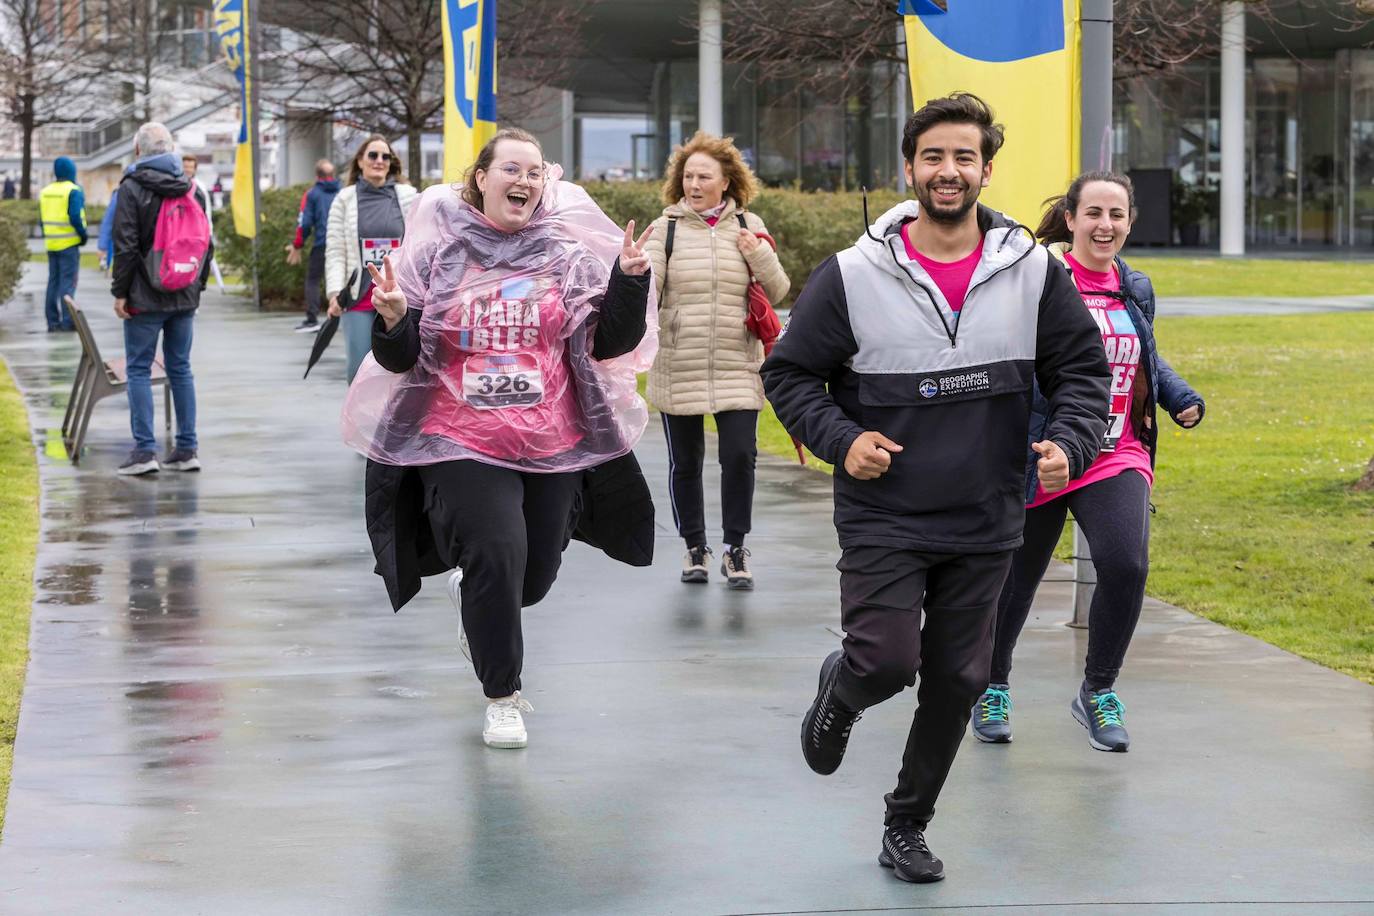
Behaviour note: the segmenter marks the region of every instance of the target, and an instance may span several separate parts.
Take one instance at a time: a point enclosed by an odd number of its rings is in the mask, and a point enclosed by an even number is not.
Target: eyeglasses
[[[378,160],[389,163],[393,157],[391,153],[387,152],[382,152],[371,150],[366,153],[367,160],[376,161]]]
[[[522,173],[521,167],[509,163],[498,167],[499,171],[509,180],[513,182],[518,181]],[[540,185],[545,181],[546,173],[543,169],[535,168],[525,173],[530,185]]]

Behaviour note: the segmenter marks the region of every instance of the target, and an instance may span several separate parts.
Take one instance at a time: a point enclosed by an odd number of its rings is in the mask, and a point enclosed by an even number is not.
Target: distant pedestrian
[[[80,247],[88,241],[84,192],[76,182],[77,172],[75,164],[70,158],[63,156],[55,160],[53,169],[56,180],[43,188],[40,194],[40,214],[49,264],[49,274],[45,302],[45,313],[48,332],[74,331],[73,321],[64,301],[65,296],[74,295],[80,263]]]
[[[194,193],[204,209],[211,223],[211,229],[213,234],[213,202],[209,192],[203,186],[196,177],[198,169],[198,160],[196,156],[184,153],[181,158],[183,173],[192,183]]]
[[[223,206],[223,198],[224,190],[222,180],[217,176],[211,188],[212,202],[216,209],[221,209]]]
[[[194,315],[209,276],[213,245],[203,199],[193,193],[193,182],[184,175],[170,132],[161,123],[151,122],[139,127],[134,144],[135,161],[121,181],[114,221],[112,287],[115,313],[123,319],[133,450],[118,472],[123,475],[144,475],[160,470],[200,471],[196,430],[196,396],[190,361]],[[170,383],[177,423],[175,447],[163,462],[157,461],[153,400],[150,377],[160,335],[162,339],[163,364]]]
[[[974,709],[974,735],[987,744],[1011,742],[1009,678],[1013,651],[1040,582],[1050,562],[1070,510],[1087,539],[1098,579],[1091,604],[1084,678],[1071,704],[1072,715],[1087,729],[1090,746],[1098,750],[1125,752],[1131,742],[1124,723],[1125,706],[1114,688],[1142,609],[1148,572],[1149,506],[1158,436],[1156,408],[1161,406],[1180,427],[1192,428],[1202,421],[1205,400],[1187,384],[1159,353],[1153,331],[1156,298],[1148,276],[1130,269],[1120,256],[1136,214],[1130,178],[1111,172],[1089,172],[1077,178],[1044,216],[1036,234],[1069,269],[1087,310],[1098,325],[1112,374],[1109,423],[1098,456],[1081,476],[1053,494],[1038,486],[1034,474],[1035,454],[1027,448],[1024,541],[1016,551],[1000,597],[989,686]],[[1032,396],[1029,442],[1036,442],[1051,421],[1052,411],[1037,383]]]
[[[109,271],[112,261],[113,233],[113,224],[117,206],[118,188],[115,188],[101,221],[98,234],[97,248],[99,253],[99,266],[102,271]]]
[[[659,334],[660,347],[648,379],[647,399],[660,411],[669,450],[669,485],[674,521],[687,549],[680,577],[683,582],[706,583],[712,554],[707,542],[702,476],[705,453],[704,417],[712,414],[717,430],[723,524],[721,573],[731,589],[751,589],[755,586],[744,539],[751,529],[757,449],[757,421],[765,399],[759,368],[764,358],[764,346],[748,325],[751,282],[758,280],[772,303],[781,303],[790,283],[771,245],[760,239],[768,233],[760,216],[746,210],[759,186],[732,140],[699,132],[672,153],[662,191],[665,207],[645,248],[652,260],[654,281],[662,300]]]
[[[347,345],[347,379],[350,384],[371,347],[374,310],[371,299],[374,282],[366,266],[381,267],[385,256],[402,244],[409,212],[418,194],[415,188],[403,180],[400,161],[384,136],[374,133],[361,144],[350,166],[348,185],[338,192],[328,211],[325,264],[326,286],[330,316],[342,316],[341,324]],[[350,290],[355,304],[345,314],[338,299],[355,270]]]
[[[287,263],[293,266],[300,265],[300,250],[305,246],[305,240],[313,235],[313,243],[310,249],[305,280],[305,319],[293,330],[303,333],[318,331],[320,324],[318,319],[321,303],[321,283],[324,278],[328,217],[333,202],[341,186],[335,175],[335,166],[327,159],[319,159],[315,167],[316,182],[302,197],[299,210],[297,231],[294,240],[286,246]]]
[[[3,184],[3,200],[10,200],[15,199],[17,195],[16,185],[12,176],[6,173]]]

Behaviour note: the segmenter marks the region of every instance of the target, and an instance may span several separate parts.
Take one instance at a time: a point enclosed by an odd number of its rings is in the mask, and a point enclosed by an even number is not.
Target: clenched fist
[[[871,480],[882,476],[891,466],[892,454],[901,452],[903,447],[876,431],[868,431],[861,434],[851,446],[844,460],[844,469],[853,478],[859,480]]]

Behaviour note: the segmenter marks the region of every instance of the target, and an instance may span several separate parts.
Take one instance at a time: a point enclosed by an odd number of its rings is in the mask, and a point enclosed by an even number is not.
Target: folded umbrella
[[[340,316],[329,316],[322,325],[316,336],[303,378],[308,377],[309,372],[319,360],[337,331],[340,321]],[[350,275],[338,297],[341,311],[346,312],[353,306],[354,300],[351,292],[352,286],[357,276],[356,268]]]

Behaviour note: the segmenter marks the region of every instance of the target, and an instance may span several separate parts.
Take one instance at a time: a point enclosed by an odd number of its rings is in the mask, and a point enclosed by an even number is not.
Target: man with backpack
[[[174,152],[174,142],[166,126],[151,121],[138,128],[134,144],[135,161],[120,183],[113,232],[112,291],[115,313],[123,320],[129,399],[134,449],[117,472],[122,475],[145,475],[159,470],[198,471],[201,467],[197,454],[195,389],[190,364],[193,318],[209,275],[212,252],[208,215]],[[157,460],[151,373],[160,334],[162,338],[163,361],[173,397],[177,428],[174,448],[161,463]]]

